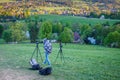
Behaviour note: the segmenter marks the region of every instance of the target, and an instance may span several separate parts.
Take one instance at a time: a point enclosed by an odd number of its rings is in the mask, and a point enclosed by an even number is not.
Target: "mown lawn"
[[[56,62],[54,62],[59,50],[59,46],[56,42],[56,44],[53,44],[53,50],[51,56],[50,54],[50,59],[52,64],[53,70],[51,75],[47,76],[42,76],[38,74],[38,71],[33,71],[28,69],[32,66],[29,65],[29,61],[35,47],[35,44],[0,44],[0,75],[1,79],[5,80],[7,77],[7,80],[119,80],[120,78],[120,49],[110,48],[108,48],[100,46],[88,45],[70,44],[63,44],[63,51],[64,55],[65,63],[62,62],[59,57]],[[44,54],[43,45],[41,44],[39,45],[42,56],[44,59]],[[47,65],[43,65],[39,56],[39,63],[40,63],[42,67],[45,67]]]

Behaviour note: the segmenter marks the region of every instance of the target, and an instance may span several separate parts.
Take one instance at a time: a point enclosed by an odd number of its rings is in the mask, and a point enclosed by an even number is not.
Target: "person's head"
[[[47,38],[45,38],[43,39],[43,43],[44,45],[47,40]]]

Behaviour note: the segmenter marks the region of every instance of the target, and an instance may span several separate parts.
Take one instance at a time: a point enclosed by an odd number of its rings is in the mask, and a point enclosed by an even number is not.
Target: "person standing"
[[[49,56],[52,51],[52,45],[50,41],[50,39],[49,41],[46,37],[43,41],[44,48],[45,54],[45,59],[43,63],[46,64],[51,65],[51,63],[49,59]]]

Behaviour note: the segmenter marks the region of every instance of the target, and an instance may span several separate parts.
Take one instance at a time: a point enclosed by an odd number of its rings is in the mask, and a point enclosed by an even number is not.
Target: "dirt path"
[[[55,80],[55,78],[54,77],[50,75],[51,76],[42,76],[38,74],[39,75],[33,74],[35,73],[31,74],[30,73],[18,70],[6,69],[0,69],[0,80]]]

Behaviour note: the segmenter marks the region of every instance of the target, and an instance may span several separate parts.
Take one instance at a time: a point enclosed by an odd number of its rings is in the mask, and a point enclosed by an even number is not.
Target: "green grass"
[[[83,25],[84,24],[91,24],[92,25],[106,23],[107,22],[111,25],[112,25],[117,22],[120,22],[120,20],[104,19],[90,18],[81,17],[75,16],[68,16],[54,15],[39,15],[40,18],[45,20],[54,21],[59,21],[63,23],[69,23],[74,24],[72,23],[76,24],[74,23],[79,23]]]
[[[57,58],[56,64],[54,61],[58,53],[59,47],[59,45],[57,44],[53,44],[53,50],[51,55],[50,53],[50,59],[52,64],[53,70],[51,75],[47,76],[40,76],[37,71],[33,71],[29,70],[30,66],[29,63],[28,63],[31,56],[35,47],[35,44],[0,44],[0,70],[10,69],[14,70],[18,70],[22,71],[22,74],[25,73],[25,75],[34,75],[31,80],[38,80],[42,78],[42,80],[119,80],[120,78],[120,49],[110,48],[103,47],[99,46],[88,45],[70,44],[64,45],[63,43],[63,51],[65,58],[65,64],[62,63],[59,56],[58,60]],[[40,49],[43,59],[44,57],[44,53],[43,46],[44,45],[40,44]],[[42,63],[40,59],[39,62],[41,65],[42,66],[47,66],[40,63]],[[17,78],[13,79],[16,80],[16,79]],[[24,80],[26,79],[21,79]],[[34,56],[35,58],[35,55]]]

